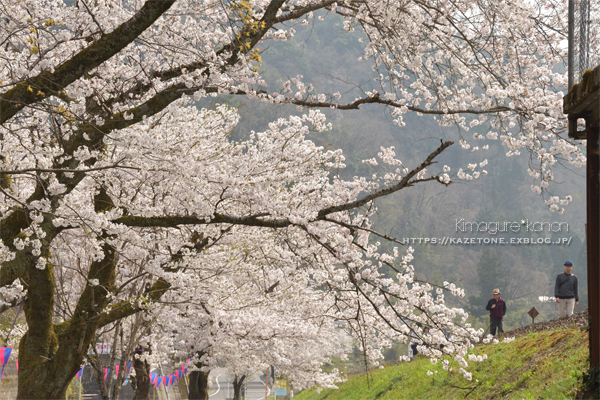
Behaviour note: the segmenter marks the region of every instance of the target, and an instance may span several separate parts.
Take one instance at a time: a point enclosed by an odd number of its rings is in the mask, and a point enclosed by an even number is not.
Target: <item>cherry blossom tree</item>
[[[445,344],[443,351],[431,350],[433,358],[451,354],[466,369],[465,353],[480,333],[465,324],[466,312],[445,306],[444,293],[465,294],[448,281],[439,287],[415,279],[411,249],[382,253],[377,240],[394,240],[377,232],[369,220],[376,199],[423,182],[451,183],[450,167],[435,168],[435,158],[453,142],[445,141],[418,165],[405,166],[388,147],[368,163],[380,166],[376,176],[344,181],[334,172],[345,165],[341,151],[323,150],[306,137],[311,132],[330,128],[319,108],[354,109],[373,102],[390,108],[399,125],[405,112],[436,115],[441,125],[456,124],[466,131],[488,121],[493,128],[486,135],[476,134],[471,144],[461,138],[462,147],[479,151],[478,141],[501,139],[512,156],[525,148],[533,155],[531,172],[535,192],[546,193],[558,160],[578,165],[586,162],[578,146],[563,137],[565,122],[560,105],[565,77],[551,70],[562,58],[563,4],[551,2],[409,0],[394,3],[378,0],[291,0],[222,2],[187,0],[78,0],[71,4],[58,0],[5,0],[1,9],[0,38],[0,158],[0,281],[6,306],[17,304],[23,298],[28,330],[19,344],[20,370],[18,398],[62,398],[98,330],[162,302],[188,302],[222,313],[216,320],[234,327],[235,313],[207,291],[207,282],[233,292],[248,290],[258,296],[259,290],[244,280],[257,277],[247,271],[264,266],[263,293],[285,277],[298,276],[296,287],[308,296],[321,296],[328,317],[343,321],[356,335],[367,358],[376,363],[381,347],[421,332],[412,322],[431,325],[430,344]],[[339,94],[320,93],[299,77],[268,91],[260,74],[261,52],[272,40],[293,40],[295,29],[315,19],[334,18],[338,13],[347,31],[359,29],[367,37],[362,62],[375,69],[378,88],[345,102]],[[303,107],[306,114],[278,120],[238,143],[227,137],[240,118],[234,109],[221,105],[212,110],[194,108],[194,101],[224,93]],[[457,170],[458,179],[478,179],[484,166],[470,163]],[[552,211],[571,200],[552,195],[546,199]],[[65,319],[57,323],[52,316],[59,300]],[[452,333],[450,342],[442,332]]]
[[[128,318],[124,318],[104,327],[98,331],[94,342],[107,342],[111,343],[109,355],[103,358],[92,348],[92,352],[87,355],[85,359],[92,369],[92,374],[96,378],[102,398],[118,400],[122,388],[128,380],[128,373],[135,371],[131,377],[132,385],[136,394],[135,398],[147,398],[150,388],[150,383],[148,377],[150,370],[149,365],[144,356],[144,340],[153,326],[153,322],[146,313],[138,313]],[[105,368],[111,369],[105,380]]]
[[[336,370],[327,375],[321,371],[322,364],[330,361],[331,356],[344,357],[347,346],[343,340],[344,324],[336,323],[333,298],[327,291],[315,290],[309,270],[300,264],[291,264],[285,248],[268,246],[276,241],[264,241],[258,249],[252,249],[249,243],[239,243],[237,247],[243,244],[241,251],[230,251],[235,246],[227,246],[227,264],[213,265],[215,278],[204,280],[205,294],[201,296],[203,303],[197,306],[187,292],[182,300],[181,294],[167,293],[162,300],[167,303],[178,304],[161,312],[159,319],[163,332],[176,332],[170,341],[156,336],[151,342],[156,343],[155,353],[174,354],[183,359],[197,349],[203,350],[195,355],[191,365],[207,371],[217,366],[225,367],[234,379],[235,392],[238,396],[245,379],[272,366],[299,389],[317,385],[330,388],[340,378]],[[263,259],[263,254],[269,254],[269,259]]]

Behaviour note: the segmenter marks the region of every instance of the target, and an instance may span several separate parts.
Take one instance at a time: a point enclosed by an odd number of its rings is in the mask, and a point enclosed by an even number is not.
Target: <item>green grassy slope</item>
[[[488,358],[480,363],[470,362],[469,369],[473,374],[473,381],[465,380],[460,373],[444,371],[439,364],[433,366],[428,359],[418,357],[415,361],[387,367],[371,372],[368,384],[366,375],[351,376],[335,390],[327,389],[318,394],[314,389],[304,391],[295,396],[294,400],[411,399],[554,399],[573,399],[577,390],[578,378],[586,368],[588,352],[588,334],[578,329],[559,329],[517,337],[513,342],[479,346],[474,350],[473,354],[487,354]],[[428,371],[439,372],[431,376],[426,375]],[[459,367],[454,363],[454,371]]]

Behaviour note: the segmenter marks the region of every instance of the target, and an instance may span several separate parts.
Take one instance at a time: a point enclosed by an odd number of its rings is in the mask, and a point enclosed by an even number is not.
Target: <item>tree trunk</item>
[[[93,340],[98,324],[98,319],[90,320],[90,315],[96,315],[107,303],[106,299],[107,287],[111,288],[114,281],[114,269],[115,253],[110,247],[105,246],[105,260],[94,262],[90,270],[90,279],[99,277],[101,283],[107,282],[104,287],[99,285],[95,287],[87,285],[71,320],[55,325],[52,320],[54,297],[54,281],[52,264],[48,263],[45,269],[41,270],[34,267],[29,268],[29,279],[28,298],[24,307],[29,331],[23,337],[19,346],[20,369],[17,399],[65,399],[66,389],[82,364],[84,356]]]
[[[17,399],[64,399],[68,385],[79,369],[93,336],[87,334],[85,323],[72,324],[73,320],[55,325],[53,321],[54,301],[54,281],[53,266],[48,262],[43,270],[30,265],[27,269],[28,297],[24,305],[24,309],[28,327],[28,331],[22,338],[19,345],[20,372],[19,377]],[[50,253],[46,250],[45,257]],[[83,343],[80,347],[80,338]]]
[[[137,376],[131,378],[131,383],[135,393],[133,400],[149,400],[151,391],[150,380],[149,374],[150,368],[149,364],[145,361],[135,358],[134,357],[133,365]],[[136,352],[137,354],[141,354],[142,350],[138,349]]]
[[[113,386],[112,400],[119,400],[120,392],[122,385],[120,384]]]
[[[243,398],[243,388],[245,380],[245,375],[240,376],[239,379],[236,375],[234,378],[233,384],[234,390],[234,394],[233,399],[236,400],[242,400]]]
[[[127,303],[121,308],[117,308],[114,315],[110,312],[102,313],[109,302],[108,294],[115,291],[115,272],[118,259],[118,252],[106,242],[102,246],[104,258],[91,262],[87,277],[88,283],[80,297],[70,320],[59,323],[53,322],[55,280],[52,262],[48,262],[40,269],[35,258],[25,256],[13,261],[21,264],[16,266],[24,271],[21,276],[27,287],[27,299],[24,304],[24,311],[27,322],[28,330],[21,340],[19,346],[20,373],[18,383],[17,399],[56,399],[64,400],[68,386],[79,369],[99,327],[141,311]],[[45,217],[44,222],[40,225],[47,234],[40,251],[46,260],[51,260],[49,245],[62,229],[54,226],[50,217]],[[106,211],[114,206],[102,187],[101,193],[96,196],[94,206],[96,212]],[[157,299],[169,288],[168,283],[160,279],[151,286],[149,297]],[[12,278],[4,266],[0,271],[0,280]],[[44,193],[42,186],[38,185],[36,192]],[[106,240],[110,236],[103,233],[102,237]],[[91,285],[96,279],[99,284]],[[150,380],[145,372],[146,379]]]
[[[201,371],[193,371],[189,376],[189,400],[208,400],[208,386],[209,372]]]
[[[100,358],[96,354],[96,357],[89,357],[88,359],[90,366],[92,369],[92,374],[96,379],[99,389],[102,400],[109,400],[110,398],[108,390],[108,384],[104,379],[104,375],[103,368],[105,368],[106,364],[102,362]]]

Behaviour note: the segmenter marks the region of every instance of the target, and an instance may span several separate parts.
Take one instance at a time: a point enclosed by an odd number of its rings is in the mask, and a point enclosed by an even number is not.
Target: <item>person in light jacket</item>
[[[578,290],[578,278],[572,273],[573,269],[573,263],[570,261],[565,261],[564,266],[565,272],[557,275],[555,286],[555,293],[556,301],[559,306],[559,318],[563,318],[567,316],[572,316],[574,308],[578,306],[579,299]]]
[[[506,303],[500,296],[501,292],[497,288],[493,290],[493,298],[489,300],[485,310],[490,310],[490,333],[495,336],[497,330],[499,335],[499,333],[503,333],[503,318],[506,313],[507,308]]]

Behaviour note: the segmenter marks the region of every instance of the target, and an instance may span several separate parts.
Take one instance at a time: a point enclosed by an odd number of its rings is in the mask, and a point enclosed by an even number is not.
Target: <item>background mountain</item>
[[[361,161],[376,156],[382,146],[395,146],[397,158],[412,169],[439,145],[440,138],[457,142],[439,157],[439,164],[452,166],[452,174],[469,163],[488,161],[487,175],[473,181],[456,180],[448,187],[432,182],[405,189],[377,201],[376,229],[397,238],[492,238],[551,239],[553,244],[522,244],[410,244],[416,249],[414,264],[419,277],[435,283],[454,281],[467,292],[463,299],[447,298],[451,304],[466,308],[472,313],[474,326],[487,326],[488,318],[485,306],[493,288],[499,287],[508,305],[504,328],[515,328],[532,322],[526,311],[535,306],[541,313],[536,322],[558,317],[556,303],[541,303],[540,297],[553,295],[555,276],[563,271],[564,260],[571,260],[575,265],[574,272],[580,279],[580,311],[587,306],[587,290],[585,240],[585,170],[564,164],[555,171],[557,195],[571,194],[574,200],[562,215],[550,212],[541,197],[530,190],[533,180],[527,173],[529,154],[506,157],[507,148],[498,141],[489,140],[481,141],[481,146],[489,143],[489,150],[465,150],[457,143],[460,138],[470,139],[476,133],[486,134],[490,126],[483,124],[468,132],[452,127],[441,128],[432,117],[404,114],[405,127],[393,123],[388,109],[375,105],[364,105],[357,111],[322,110],[334,126],[330,132],[312,134],[311,139],[326,148],[340,148],[344,150],[347,168],[339,173],[348,180],[355,176],[371,176],[375,170]],[[271,43],[261,55],[269,92],[278,91],[284,81],[302,74],[304,82],[314,84],[314,93],[342,93],[341,102],[352,101],[360,93],[377,89],[369,62],[358,62],[364,49],[354,32],[351,36],[342,30],[342,18],[329,14],[325,23],[295,27],[297,40]],[[244,137],[252,130],[263,131],[271,121],[303,112],[295,106],[275,106],[258,102],[241,103],[235,96],[214,98],[213,103],[226,102],[239,108],[242,119],[232,135],[233,140]],[[518,233],[460,232],[460,222],[526,222]],[[532,222],[561,223],[559,232],[531,233],[526,229]],[[555,244],[564,238],[569,243]]]

